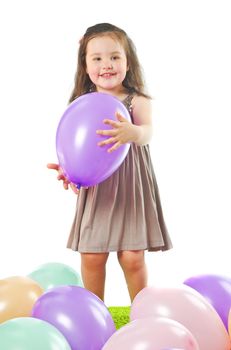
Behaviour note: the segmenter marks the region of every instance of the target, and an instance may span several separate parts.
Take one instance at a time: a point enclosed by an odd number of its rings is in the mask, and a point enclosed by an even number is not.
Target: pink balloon
[[[136,350],[140,349],[151,350],[161,350],[165,348],[174,347],[180,348],[186,350],[199,350],[197,342],[189,330],[179,323],[171,319],[156,317],[147,317],[149,318],[137,319],[127,324],[114,333],[105,344],[101,350]]]
[[[83,95],[79,97],[70,104],[64,113],[58,125],[56,136],[56,149],[59,163],[68,179],[77,185],[82,186],[92,186],[101,182],[110,176],[121,164],[125,158],[129,150],[130,144],[127,143],[122,145],[116,150],[109,154],[107,150],[113,146],[113,144],[98,146],[97,143],[101,141],[109,138],[109,136],[104,136],[97,134],[95,130],[112,129],[111,126],[103,123],[103,119],[111,119],[118,122],[114,113],[118,112],[122,115],[129,121],[131,120],[128,110],[122,102],[115,97],[108,94],[95,92]]]
[[[208,301],[192,288],[185,285],[182,285],[177,287],[167,288],[146,287],[136,296],[132,304],[130,316],[131,320],[153,316],[165,317],[173,319],[179,322],[187,328],[195,337],[199,345],[200,350],[230,350],[230,339],[221,319],[213,307],[208,302]]]
[[[229,310],[231,306],[231,278],[226,276],[218,275],[206,274],[208,275],[203,275],[193,276],[185,280],[184,284],[194,289],[207,299],[209,303],[213,306],[221,318],[227,330],[228,330],[228,318]]]

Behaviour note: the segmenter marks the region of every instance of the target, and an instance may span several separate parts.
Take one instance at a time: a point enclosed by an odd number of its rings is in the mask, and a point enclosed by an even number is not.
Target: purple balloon
[[[96,295],[84,288],[76,286],[62,286],[60,287],[54,288],[44,293],[35,303],[32,312],[32,317],[34,317],[46,321],[56,327],[66,338],[70,345],[72,350],[101,350],[103,346],[115,331],[115,325],[110,313],[105,305]]]
[[[103,123],[103,119],[111,119],[118,122],[114,113],[118,112],[124,116],[128,121],[131,121],[130,115],[124,104],[115,97],[109,94],[93,92],[83,95],[72,102],[65,111],[59,123],[56,135],[56,149],[59,163],[65,174],[70,181],[79,186],[92,186],[101,182],[107,178],[121,165],[129,150],[130,144],[123,144],[115,151],[108,153],[107,150],[114,144],[98,146],[97,143],[109,137],[96,134],[96,130],[108,129],[112,129],[111,126]]]
[[[199,275],[186,279],[183,283],[199,292],[202,296],[206,298],[209,303],[213,306],[221,318],[227,330],[228,330],[228,319],[229,311],[231,307],[231,278],[223,276],[215,275]]]

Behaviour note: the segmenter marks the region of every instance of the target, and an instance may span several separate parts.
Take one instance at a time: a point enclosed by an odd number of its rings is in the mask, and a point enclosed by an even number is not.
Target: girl
[[[111,130],[96,130],[99,137],[98,147],[110,144],[109,152],[114,152],[123,144],[129,142],[131,145],[128,154],[119,169],[103,182],[93,187],[77,190],[75,186],[68,181],[57,164],[48,164],[48,168],[58,170],[58,179],[63,181],[64,188],[68,190],[69,184],[78,196],[76,212],[68,242],[67,247],[80,252],[81,256],[81,270],[84,286],[104,300],[105,277],[106,273],[106,262],[111,251],[117,251],[118,260],[124,273],[131,301],[133,300],[137,293],[147,285],[147,274],[144,256],[144,250],[154,251],[171,249],[171,243],[163,217],[158,189],[152,165],[148,144],[152,135],[152,121],[150,97],[145,93],[141,69],[133,42],[122,29],[108,23],[101,23],[88,28],[86,32],[80,41],[77,70],[75,78],[75,85],[69,103],[81,95],[95,91],[111,94],[123,102],[131,114],[132,123],[117,113],[117,121],[107,119],[103,122],[111,126]],[[106,140],[100,142],[100,135],[108,135]]]

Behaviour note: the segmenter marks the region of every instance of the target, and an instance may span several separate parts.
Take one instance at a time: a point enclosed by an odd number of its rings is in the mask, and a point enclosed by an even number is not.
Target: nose
[[[109,59],[103,61],[103,69],[108,70],[108,69],[112,69],[113,67],[111,60],[107,60]]]

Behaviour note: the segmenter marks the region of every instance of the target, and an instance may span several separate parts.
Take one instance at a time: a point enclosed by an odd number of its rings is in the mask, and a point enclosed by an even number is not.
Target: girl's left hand
[[[115,144],[111,148],[107,150],[109,151],[107,152],[112,152],[119,148],[121,145],[129,142],[133,142],[137,139],[138,135],[138,133],[137,126],[133,124],[130,122],[120,114],[117,111],[116,116],[116,117],[118,121],[110,120],[112,119],[107,119],[103,120],[104,124],[112,125],[113,129],[107,130],[96,130],[97,134],[106,136],[110,136],[109,138],[105,140],[98,143],[97,145],[100,146],[107,145],[113,143]]]

